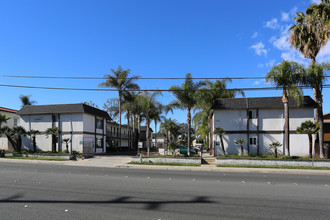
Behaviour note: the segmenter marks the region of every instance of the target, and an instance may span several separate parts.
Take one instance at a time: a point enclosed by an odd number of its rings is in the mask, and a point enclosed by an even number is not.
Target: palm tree
[[[327,44],[330,33],[330,15],[329,17],[330,9],[330,0],[321,0],[320,4],[315,3],[309,6],[306,10],[306,15],[302,12],[297,12],[297,17],[293,18],[296,24],[290,27],[290,33],[289,38],[290,44],[308,59],[311,59],[311,64],[315,64],[317,55],[322,48]]]
[[[278,154],[278,148],[282,146],[283,145],[279,142],[274,142],[269,145],[270,147],[270,149],[274,149],[275,158],[277,158]]]
[[[150,123],[152,119],[152,117],[154,113],[159,107],[160,103],[156,101],[156,97],[162,93],[158,92],[154,92],[150,93],[148,92],[144,92],[144,94],[137,97],[137,101],[145,118],[146,122],[145,123],[147,127],[146,134],[147,143],[146,141],[147,150],[148,157],[150,154],[150,137],[149,133],[150,127]]]
[[[48,138],[50,134],[52,138],[52,152],[56,152],[56,144],[58,141],[58,137],[60,133],[60,129],[57,127],[53,127],[55,128],[47,128],[46,131],[46,137]]]
[[[69,153],[68,144],[71,140],[68,138],[66,138],[62,140],[63,144],[64,142],[66,146],[66,153]]]
[[[30,100],[31,95],[26,95],[28,96],[24,95],[22,95],[19,97],[22,103],[22,106],[32,105],[38,103],[34,100]]]
[[[241,150],[241,155],[242,157],[244,152],[243,148],[243,144],[247,142],[246,141],[244,138],[241,138],[234,141],[235,144],[240,146]],[[248,154],[249,156],[249,151]]]
[[[125,92],[123,96],[124,98],[122,108],[126,113],[126,117],[127,119],[128,131],[130,135],[130,130],[131,126],[130,119],[132,119],[133,129],[133,133],[132,131],[133,136],[133,140],[135,140],[135,110],[137,109],[136,104],[137,106],[137,101],[136,101],[139,94],[140,93],[134,92]],[[134,145],[136,144],[134,143],[133,143]],[[130,136],[129,139],[130,141]]]
[[[36,152],[36,135],[42,133],[38,130],[33,130],[33,129],[27,132],[25,133],[30,136],[30,139],[32,136],[33,142],[33,151]]]
[[[306,58],[311,60],[311,65],[313,69],[316,62],[316,58],[321,49],[327,44],[330,34],[330,0],[321,0],[320,4],[315,3],[311,5],[306,9],[306,13],[300,12],[297,13],[297,17],[294,17],[295,25],[291,26],[289,40],[292,46],[300,52]],[[322,84],[315,84],[311,86],[314,93],[314,100],[317,104],[317,109],[315,109],[315,122],[320,123],[319,140],[319,146],[321,147],[323,156],[324,156],[324,148],[323,144],[324,140],[323,122],[322,97],[322,88],[321,90],[318,88],[322,87]],[[322,78],[319,78],[318,82],[322,82]]]
[[[226,154],[223,141],[223,136],[225,133],[225,132],[224,128],[220,127],[216,127],[218,128],[215,128],[214,133],[215,134],[219,136],[222,148],[223,154],[226,155]]]
[[[323,85],[326,81],[326,79],[325,72],[330,69],[330,63],[325,63],[321,64],[315,63],[316,64],[311,64],[307,69],[307,73],[305,78],[304,76],[304,84],[312,88],[313,88],[314,94],[314,100],[316,101],[317,105],[317,114],[314,116],[317,116],[315,121],[318,123],[320,127],[319,132],[319,145],[321,149],[321,153],[324,157],[325,156],[323,142],[324,144],[324,133],[323,112],[323,94],[322,96]]]
[[[16,152],[17,150],[18,152],[17,144],[12,137],[12,129],[7,126],[4,126],[0,128],[0,136],[5,135],[10,143]]]
[[[190,133],[191,127],[191,110],[197,105],[198,101],[198,96],[197,98],[198,90],[206,83],[201,81],[195,82],[192,80],[191,73],[187,73],[186,78],[184,82],[181,86],[171,86],[169,90],[175,96],[177,100],[173,101],[169,105],[175,108],[186,110],[187,110],[187,114],[188,134],[188,141],[187,156],[190,156],[190,151],[191,137]]]
[[[297,127],[297,133],[302,134],[307,134],[309,139],[309,156],[311,159],[313,155],[312,150],[312,134],[316,134],[319,131],[320,127],[318,123],[314,123],[311,121],[306,121],[302,123],[301,126]]]
[[[19,153],[21,151],[22,141],[22,135],[25,135],[26,134],[26,130],[21,126],[18,126],[11,129],[11,135],[9,135],[13,138],[12,139],[16,140],[16,149]]]
[[[123,70],[121,66],[119,65],[116,70],[115,70],[111,68],[112,75],[104,75],[104,78],[106,78],[105,82],[99,84],[98,87],[107,87],[116,88],[118,91],[118,97],[119,117],[119,138],[118,147],[121,147],[121,120],[122,100],[123,94],[126,90],[131,89],[139,89],[139,86],[135,83],[133,82],[135,81],[140,77],[136,76],[131,76],[129,77],[130,70],[129,69]]]
[[[170,119],[165,119],[160,125],[160,132],[166,134],[167,142],[168,147],[170,143],[171,141],[172,143],[172,136],[175,140],[177,138],[179,134],[180,126],[179,126],[177,121],[174,119],[168,118]]]
[[[6,116],[8,115],[3,114],[0,114],[0,127],[1,129],[1,125],[4,123],[8,123],[6,122],[11,118]]]
[[[303,94],[302,89],[298,86],[302,83],[301,80],[304,75],[304,67],[295,62],[291,62],[284,60],[279,64],[273,67],[267,74],[266,78],[266,82],[269,82],[274,85],[278,88],[282,88],[283,90],[282,100],[284,105],[285,123],[285,140],[286,154],[290,157],[289,134],[289,116],[288,95],[293,97],[297,100],[298,106],[302,102]]]

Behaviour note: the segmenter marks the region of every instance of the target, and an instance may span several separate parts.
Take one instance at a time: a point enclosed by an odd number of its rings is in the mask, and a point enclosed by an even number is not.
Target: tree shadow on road
[[[149,210],[155,210],[160,209],[161,205],[172,204],[170,205],[177,204],[207,204],[216,203],[216,202],[209,200],[208,197],[202,196],[195,197],[190,200],[162,200],[158,201],[142,200],[137,200],[133,197],[129,197],[125,196],[116,198],[111,200],[99,200],[101,201],[93,200],[34,200],[20,199],[24,196],[21,194],[17,194],[0,200],[0,204],[9,203],[13,203],[36,204],[47,204],[45,203],[52,204],[134,204],[138,205],[140,204],[145,205],[144,209]]]

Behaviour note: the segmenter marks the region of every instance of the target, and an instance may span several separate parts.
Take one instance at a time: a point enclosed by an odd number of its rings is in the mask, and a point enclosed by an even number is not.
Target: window
[[[53,122],[58,122],[59,120],[59,115],[52,115],[52,118]]]
[[[248,113],[248,115],[249,119],[253,119],[257,118],[257,115],[255,110],[250,110]]]
[[[96,128],[99,129],[103,129],[103,119],[101,118],[96,118]]]
[[[14,118],[14,127],[18,126],[18,119],[16,118]]]
[[[96,141],[96,148],[103,148],[103,138],[97,138]]]
[[[250,138],[250,145],[256,145],[256,138]]]

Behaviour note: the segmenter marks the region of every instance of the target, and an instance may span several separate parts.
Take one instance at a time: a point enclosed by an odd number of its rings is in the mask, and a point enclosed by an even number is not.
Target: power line
[[[75,88],[55,87],[48,87],[32,86],[18,85],[0,84],[0,87],[6,87],[19,88],[36,89],[55,90],[62,90],[81,91],[101,91],[112,92],[116,92],[119,90],[115,89],[105,89],[103,88],[99,89],[79,88]],[[281,88],[273,87],[262,87],[258,88],[238,88],[226,89],[230,91],[237,90],[249,91],[268,90],[277,90]],[[181,91],[183,90],[178,90],[160,89],[130,89],[125,91],[135,91],[152,92],[157,91],[164,92],[177,91]],[[330,84],[325,84],[327,85],[323,85],[323,88],[330,88]],[[212,90],[210,89],[198,89],[194,91],[208,90]],[[301,88],[305,88],[306,89],[311,88],[309,87],[301,86]]]
[[[39,76],[19,75],[0,75],[0,77],[13,78],[23,78],[42,79],[81,79],[85,80],[102,79],[108,79],[105,77],[85,77],[77,76],[79,77],[69,76]],[[201,80],[206,79],[210,80],[225,79],[242,80],[240,79],[265,79],[265,77],[199,77],[195,78],[191,78],[191,79],[196,80]],[[146,80],[178,80],[187,79],[184,77],[138,77],[137,80],[143,79]],[[130,79],[135,77],[127,77],[127,79]]]

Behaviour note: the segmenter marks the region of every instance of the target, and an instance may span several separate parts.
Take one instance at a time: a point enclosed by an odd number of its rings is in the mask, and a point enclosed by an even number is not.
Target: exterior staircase
[[[203,164],[201,165],[211,166],[215,166],[216,165],[215,162],[215,158],[213,157],[203,157],[201,163]]]

